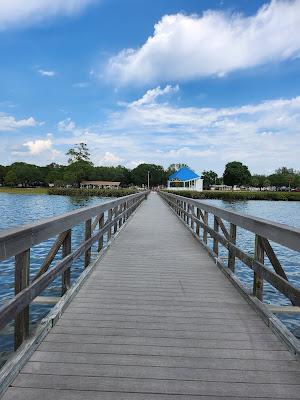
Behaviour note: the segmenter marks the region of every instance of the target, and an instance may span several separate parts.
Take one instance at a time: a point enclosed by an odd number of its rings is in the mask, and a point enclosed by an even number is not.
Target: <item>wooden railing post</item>
[[[208,229],[204,228],[203,233],[203,241],[206,245],[207,243],[207,239],[208,235],[207,230]],[[207,226],[208,224],[208,212],[206,211],[204,211],[204,222]]]
[[[118,206],[117,206],[116,207],[115,206],[113,210],[114,216],[114,220],[118,215]],[[118,229],[118,225],[117,220],[114,225],[113,232],[114,236],[115,235]]]
[[[91,226],[92,228],[92,220],[90,219],[85,222],[85,240],[87,240],[91,237],[92,231]],[[90,263],[91,257],[91,247],[90,247],[86,250],[84,260],[84,265],[85,269]]]
[[[200,236],[200,225],[197,221],[196,228],[196,235],[199,236]],[[197,220],[198,219],[200,219],[201,213],[200,215],[200,210],[197,206],[196,211]]]
[[[29,249],[15,256],[15,296],[19,293],[29,285],[30,267],[30,249]],[[15,326],[14,345],[15,351],[29,335],[29,306],[27,306],[16,316],[15,321]]]
[[[217,238],[213,238],[213,250],[216,255],[218,255],[218,240]],[[214,216],[214,231],[218,233],[219,229],[219,225],[218,220],[216,216]]]
[[[253,281],[253,295],[256,296],[261,302],[263,299],[263,279],[260,273],[254,272]],[[264,264],[264,249],[260,240],[260,236],[259,235],[255,235],[255,253],[254,258],[259,262],[263,264]]]
[[[64,258],[71,253],[71,230],[67,230],[69,231],[66,231],[66,235],[64,240],[62,244],[62,258]],[[70,273],[70,267],[63,272],[62,277],[62,295],[64,295],[68,289],[69,289],[71,284]]]
[[[235,270],[235,252],[230,249],[229,248],[228,259],[228,267],[233,273]],[[236,225],[230,223],[230,234],[229,232],[230,237],[230,241],[231,243],[236,244]]]
[[[113,213],[113,209],[109,209],[108,212],[108,218],[107,222],[110,223],[112,220]],[[111,239],[112,233],[112,229],[111,226],[108,230],[108,233],[107,236],[109,242]]]
[[[99,217],[99,230],[101,230],[103,228],[104,224],[104,213],[102,212]],[[103,247],[103,235],[99,238],[98,243],[98,252],[100,252]]]
[[[125,201],[124,206],[124,210],[123,223],[125,223],[126,219],[127,211],[126,213],[127,205],[127,201]]]
[[[195,207],[192,205],[190,205],[190,211],[192,215],[193,215],[195,211]],[[195,224],[193,219],[191,216],[191,228],[194,232],[194,228]]]

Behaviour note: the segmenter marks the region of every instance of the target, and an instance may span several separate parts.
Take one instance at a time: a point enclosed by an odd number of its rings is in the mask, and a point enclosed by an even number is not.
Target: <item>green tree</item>
[[[247,166],[242,164],[241,162],[234,161],[226,164],[225,169],[223,176],[224,185],[225,184],[230,186],[239,185],[247,185],[249,184],[251,179],[251,175],[249,170]]]
[[[266,187],[264,188],[269,187],[271,186],[271,182],[268,178],[264,178],[266,179],[263,181],[263,183],[262,187]]]
[[[203,171],[202,175],[203,179],[203,185],[205,189],[207,189],[212,185],[217,184],[218,177],[217,173],[211,170],[207,171]]]
[[[18,183],[18,178],[16,172],[12,169],[10,170],[9,170],[5,176],[4,181],[5,185],[12,186],[16,186]]]
[[[8,167],[1,165],[0,166],[0,183],[2,186],[5,182],[5,177],[9,169],[8,168]]]
[[[167,180],[169,176],[174,173],[180,169],[184,167],[188,167],[189,168],[187,164],[183,163],[172,163],[174,164],[170,164],[170,165],[166,170],[166,178]]]
[[[121,182],[122,187],[123,186],[128,186],[131,182],[131,174],[130,170],[123,166],[119,165],[115,167],[113,166],[104,166],[94,167],[92,172],[91,179],[96,180],[101,180],[116,181]]]
[[[153,164],[141,164],[132,170],[131,175],[132,180],[134,184],[139,186],[146,185],[147,185],[148,172],[149,170],[150,178],[150,185],[151,187],[155,186],[162,185],[165,183],[165,172],[162,166],[157,165]]]
[[[74,148],[69,149],[66,155],[69,156],[68,163],[71,164],[75,162],[82,161],[90,162],[90,153],[86,144],[82,142],[81,143],[75,144]]]
[[[75,185],[73,186],[79,187],[82,180],[90,180],[92,175],[93,170],[93,166],[90,162],[81,160],[82,161],[77,161],[72,163],[68,166],[66,168],[63,175],[63,180],[65,184]]]
[[[256,174],[251,177],[251,184],[252,186],[260,188],[260,191],[263,186],[264,188],[264,181],[266,180],[266,176],[264,175],[263,175]]]
[[[5,177],[5,183],[9,185],[35,186],[43,183],[43,179],[41,171],[41,167],[34,165],[21,162],[16,162],[11,165]]]
[[[300,182],[300,173],[292,168],[285,167],[281,167],[281,168],[276,169],[274,174],[270,175],[269,178],[272,183],[272,185],[276,186],[277,188],[284,187],[294,188],[299,186]]]

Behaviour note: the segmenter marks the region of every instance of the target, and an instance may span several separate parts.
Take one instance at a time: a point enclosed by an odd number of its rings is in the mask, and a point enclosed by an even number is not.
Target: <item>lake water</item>
[[[21,195],[0,193],[0,209],[2,217],[0,221],[0,229],[16,226],[35,221],[48,217],[61,214],[86,206],[100,204],[112,199],[92,197],[84,199],[65,196],[31,195]],[[260,217],[300,228],[300,202],[245,201],[227,202],[219,200],[209,200],[208,202],[220,207],[238,212]],[[300,288],[300,254],[289,250],[274,243],[274,249],[291,282]],[[12,259],[1,262],[0,273],[0,305],[12,297],[14,292],[14,263]],[[31,253],[31,278],[35,275],[55,239],[55,238],[42,243],[34,248]],[[237,245],[250,254],[253,254],[254,242],[254,235],[238,228],[237,235]],[[266,283],[264,287],[264,302],[272,304],[290,304],[286,298]],[[12,350],[12,338],[13,326],[11,324],[1,332],[0,341],[0,352]],[[47,314],[51,306],[31,305],[30,310],[32,327]],[[236,273],[242,282],[251,289],[252,283],[252,271],[237,261]],[[280,315],[280,319],[296,334],[300,336],[300,317],[295,315]],[[58,278],[51,286],[44,291],[43,295],[50,296],[60,296],[61,279]],[[84,234],[83,224],[72,231],[72,248],[83,240]],[[83,270],[83,259],[76,261],[72,267],[72,282],[76,279]],[[96,244],[92,249],[92,257],[96,256]],[[221,251],[220,256],[227,257],[226,251]],[[62,254],[58,254],[56,259],[60,258]]]

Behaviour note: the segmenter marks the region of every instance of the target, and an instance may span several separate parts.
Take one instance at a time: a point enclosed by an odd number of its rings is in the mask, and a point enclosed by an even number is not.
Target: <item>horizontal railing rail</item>
[[[208,247],[208,237],[213,238],[212,249],[212,253],[217,259],[219,256],[219,244],[228,250],[227,267],[234,273],[237,258],[245,265],[253,270],[253,295],[257,297],[260,301],[263,301],[263,284],[264,280],[270,284],[290,300],[293,305],[300,306],[300,290],[287,280],[288,278],[269,241],[273,241],[290,249],[296,251],[300,252],[300,229],[254,217],[222,209],[203,202],[163,191],[159,193],[183,222],[187,225],[206,247]],[[254,257],[248,254],[237,246],[237,228],[242,228],[255,234],[254,251]],[[268,258],[274,270],[274,272],[265,265],[265,257]],[[213,227],[209,225],[209,215],[213,216]],[[229,223],[229,230],[224,224],[223,220]]]
[[[91,247],[96,241],[98,253],[102,250],[104,243],[104,234],[109,242],[133,212],[147,196],[149,192],[141,192],[104,203],[98,206],[87,207],[45,220],[15,228],[5,230],[0,233],[0,260],[5,260],[15,256],[15,296],[0,308],[0,330],[4,328],[11,320],[15,319],[14,328],[15,332],[14,341],[16,350],[29,335],[29,306],[37,296],[51,284],[58,276],[62,275],[62,295],[66,293],[71,285],[71,267],[74,261],[84,255],[84,267],[89,266],[91,259]],[[58,236],[35,276],[30,281],[30,252],[33,247],[50,238]],[[83,223],[85,224],[84,240],[74,251],[71,247],[72,228]],[[50,268],[52,263],[61,248],[63,258]]]

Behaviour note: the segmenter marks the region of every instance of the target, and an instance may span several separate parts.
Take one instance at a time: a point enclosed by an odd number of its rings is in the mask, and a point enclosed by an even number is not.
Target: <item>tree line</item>
[[[61,165],[54,162],[45,166],[39,166],[23,162],[16,162],[8,166],[0,165],[0,184],[10,186],[48,186],[50,183],[56,186],[65,186],[70,185],[75,187],[79,187],[81,180],[94,180],[119,181],[124,188],[133,185],[141,186],[147,184],[148,170],[150,175],[150,186],[157,186],[165,185],[169,176],[174,172],[187,164],[172,164],[166,169],[159,165],[142,163],[133,169],[129,169],[121,165],[115,166],[96,166],[91,162],[89,151],[85,143],[80,143],[67,152],[68,160],[68,165]],[[272,175],[263,175],[251,174],[247,166],[238,161],[234,161],[226,164],[223,175],[220,178],[217,173],[211,170],[202,172],[202,176],[204,180],[204,188],[208,190],[211,185],[220,184],[243,186],[253,186],[261,189],[268,186],[296,188],[300,186],[300,173],[290,168],[284,167],[277,169]]]
[[[292,189],[300,187],[300,172],[295,170],[292,168],[282,167],[275,170],[274,173],[268,175],[264,174],[251,174],[247,166],[238,161],[234,161],[226,164],[222,177],[220,177],[213,171],[204,171],[202,175],[204,180],[204,188],[208,189],[211,185],[218,184],[223,184],[231,186],[237,185],[247,187],[252,186],[261,190],[268,187],[275,187],[276,189],[283,188]]]

